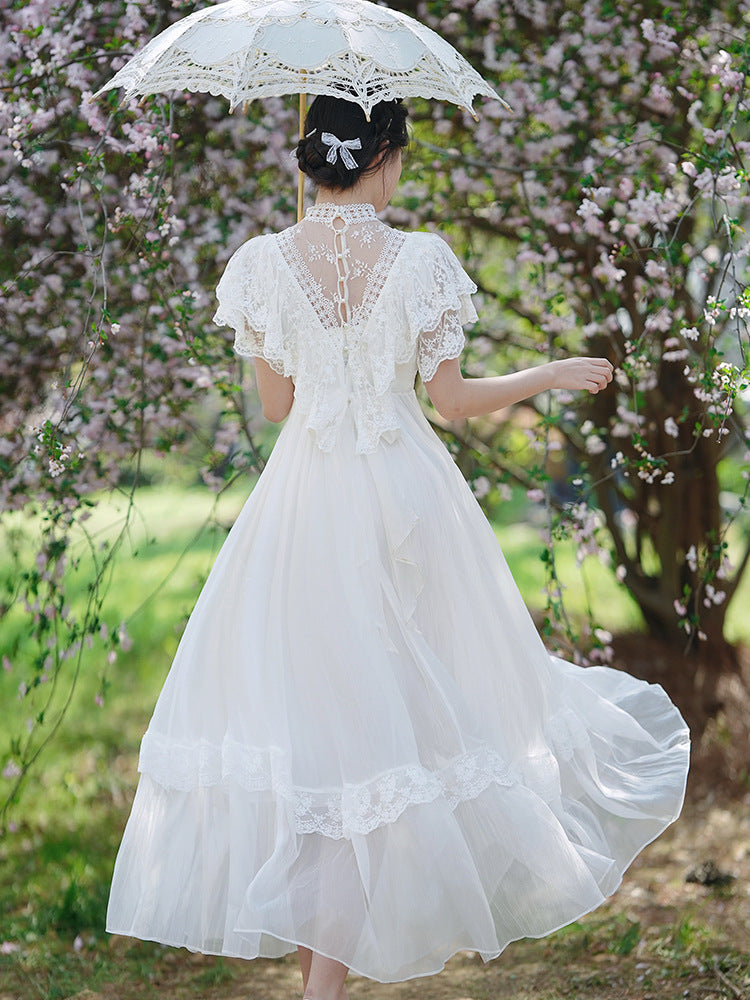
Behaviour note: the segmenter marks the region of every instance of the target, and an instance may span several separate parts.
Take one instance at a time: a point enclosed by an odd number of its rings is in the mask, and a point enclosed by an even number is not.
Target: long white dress
[[[295,401],[273,453],[236,522],[196,603],[141,746],[137,792],[115,865],[106,930],[224,956],[282,956],[302,944],[378,981],[395,981],[435,973],[458,950],[474,949],[489,961],[516,938],[545,935],[596,907],[615,890],[632,858],[680,814],[689,760],[689,730],[662,688],[605,667],[579,668],[547,654],[519,594],[490,525],[415,398],[415,373],[429,381],[441,360],[461,354],[464,324],[477,318],[469,297],[476,288],[437,234],[396,232],[376,219],[372,205],[317,206],[295,228],[252,239],[236,250],[219,284],[216,322],[233,326],[240,355],[261,357],[295,383]]]

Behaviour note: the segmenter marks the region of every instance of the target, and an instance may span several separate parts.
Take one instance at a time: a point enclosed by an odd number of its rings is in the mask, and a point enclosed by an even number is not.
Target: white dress
[[[219,284],[216,322],[234,327],[238,354],[261,357],[295,383],[295,401],[269,461],[237,519],[194,608],[141,746],[137,792],[114,869],[106,930],[208,953],[243,957],[282,956],[302,944],[378,981],[395,981],[435,973],[456,951],[472,949],[489,961],[516,938],[545,935],[596,907],[615,890],[632,858],[680,814],[689,760],[689,730],[662,688],[605,667],[579,668],[547,654],[519,594],[494,535],[470,490],[422,412],[414,392],[415,373],[429,381],[441,360],[458,356],[464,345],[462,325],[477,318],[469,296],[476,289],[440,236],[394,231],[376,219],[372,206],[314,207],[303,222],[278,235],[258,236],[236,250]]]

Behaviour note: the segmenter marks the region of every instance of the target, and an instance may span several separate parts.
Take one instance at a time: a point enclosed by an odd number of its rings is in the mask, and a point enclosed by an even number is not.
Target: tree
[[[560,512],[556,525],[578,533],[582,556],[595,549],[601,523],[618,573],[638,603],[650,632],[677,644],[703,637],[721,647],[725,614],[750,556],[748,543],[732,568],[727,553],[727,529],[747,502],[750,435],[742,395],[748,388],[747,197],[746,156],[750,148],[746,83],[750,51],[742,20],[747,4],[566,2],[507,2],[413,4],[493,78],[516,111],[513,122],[488,103],[477,129],[465,128],[465,116],[445,117],[444,109],[431,109],[441,145],[421,147],[449,172],[451,183],[426,181],[420,221],[451,219],[464,229],[466,246],[479,267],[491,257],[505,256],[505,269],[489,273],[481,289],[497,310],[497,318],[481,336],[515,358],[531,351],[581,350],[608,356],[618,367],[617,392],[566,400],[552,413],[539,406],[541,435],[564,441],[565,453],[576,457],[579,498]],[[720,466],[730,452],[745,464],[733,512],[722,509]],[[494,457],[502,440],[494,427],[469,436],[467,443]],[[549,485],[550,462],[521,477],[532,488]],[[493,462],[499,472],[520,470],[502,458]],[[728,662],[719,655],[711,661],[719,668]]]

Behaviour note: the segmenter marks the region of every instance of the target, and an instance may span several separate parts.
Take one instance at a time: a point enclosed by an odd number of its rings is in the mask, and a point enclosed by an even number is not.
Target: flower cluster
[[[709,591],[732,520],[747,510],[750,381],[747,274],[749,103],[746,82],[750,43],[736,28],[750,4],[720,2],[697,21],[679,0],[657,6],[554,2],[534,5],[507,0],[488,0],[473,12],[464,4],[459,22],[448,14],[450,3],[427,4],[436,26],[490,76],[515,110],[512,120],[488,102],[474,131],[468,135],[466,118],[432,108],[443,157],[431,142],[425,154],[451,178],[461,169],[462,195],[443,182],[426,183],[413,221],[461,219],[466,246],[485,278],[481,292],[490,306],[480,335],[497,346],[496,367],[526,365],[530,351],[607,355],[617,367],[615,383],[606,393],[535,405],[541,419],[533,425],[524,417],[523,435],[538,434],[537,460],[519,465],[508,445],[519,438],[517,416],[503,428],[482,426],[465,443],[526,480],[530,494],[563,511],[572,498],[598,510],[608,528],[582,547],[606,549],[651,626],[680,640],[671,616],[675,580],[690,592],[695,622],[690,635],[710,631],[717,640],[739,577]],[[729,515],[720,501],[722,471],[730,465],[733,496]],[[565,472],[549,450],[552,427],[572,468]],[[709,554],[694,570],[684,559],[691,545]],[[581,528],[575,517],[567,532],[580,541]],[[562,605],[559,582],[554,582],[556,609]],[[492,370],[493,356],[484,356],[484,369]]]

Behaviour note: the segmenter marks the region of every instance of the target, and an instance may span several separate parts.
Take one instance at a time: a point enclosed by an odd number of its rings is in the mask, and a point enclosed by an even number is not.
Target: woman
[[[462,325],[476,319],[470,296],[476,289],[440,236],[395,231],[375,218],[391,198],[400,177],[406,113],[399,101],[379,104],[368,123],[358,105],[320,96],[312,105],[297,153],[300,166],[318,185],[317,202],[302,222],[280,233],[256,237],[236,250],[219,284],[216,322],[234,327],[236,352],[254,359],[263,414],[285,424],[269,462],[235,524],[196,605],[141,746],[139,787],[115,867],[107,929],[215,954],[250,957],[299,953],[306,998],[342,1000],[348,969],[384,982],[435,973],[456,950],[474,949],[487,961],[518,937],[544,935],[596,907],[615,890],[631,858],[680,814],[688,763],[688,729],[662,689],[605,667],[582,669],[549,656],[532,625],[487,520],[417,403],[413,384],[418,371],[434,406],[447,420],[489,413],[550,388],[601,392],[613,378],[607,359],[569,358],[501,377],[468,379],[461,375]]]

